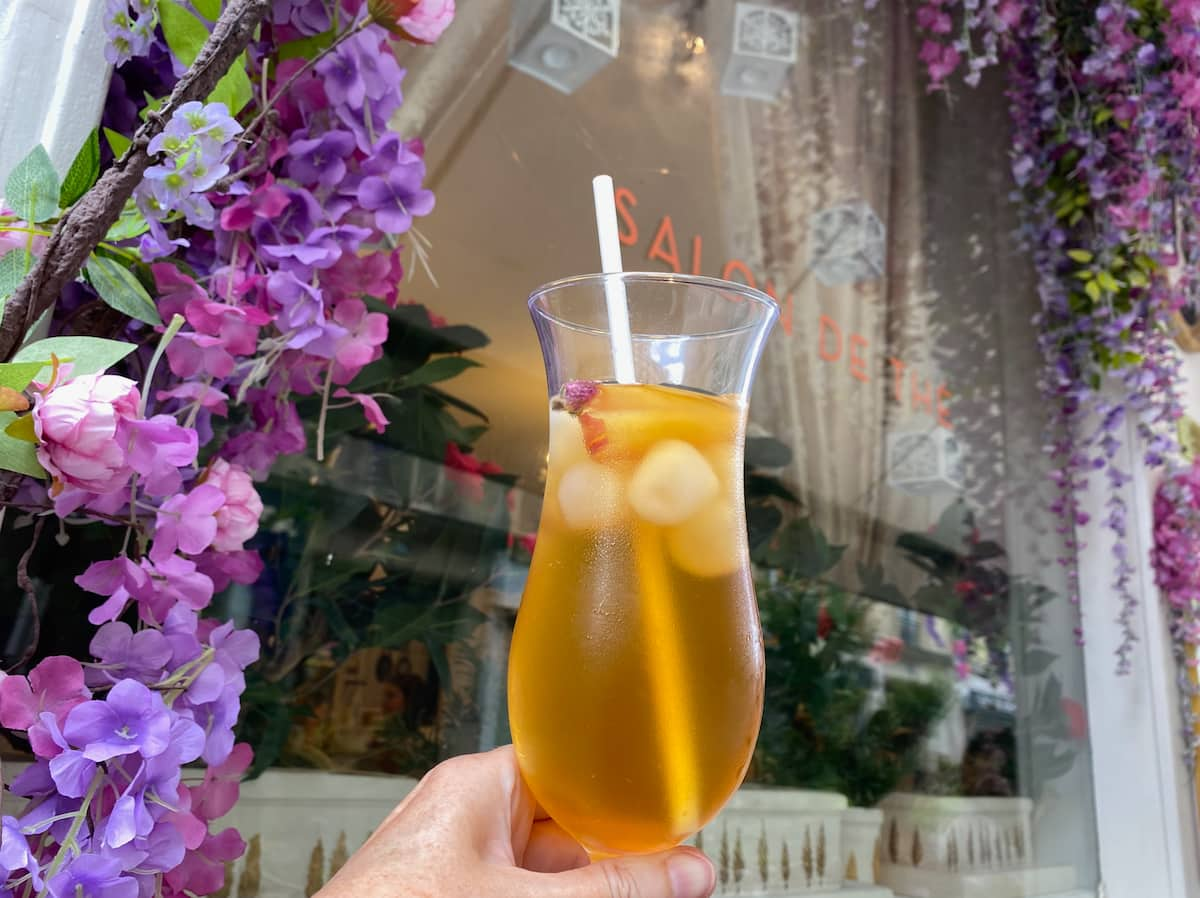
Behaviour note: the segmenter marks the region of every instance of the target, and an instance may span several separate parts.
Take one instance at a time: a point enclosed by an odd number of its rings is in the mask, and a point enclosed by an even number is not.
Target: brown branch
[[[271,0],[230,0],[192,66],[184,74],[160,110],[149,114],[125,154],[110,167],[84,196],[62,216],[49,237],[42,256],[7,303],[0,329],[0,361],[11,357],[25,333],[45,310],[51,307],[63,289],[77,277],[86,260],[116,220],[152,161],[147,147],[183,103],[205,99],[253,38],[254,32],[271,8]]]
[[[14,664],[12,669],[18,669],[34,656],[40,639],[41,622],[36,587],[28,573],[28,565],[43,530],[45,518],[39,516],[36,520],[30,544],[18,562],[17,571],[17,583],[23,592],[31,610],[33,626],[32,636],[21,658]]]

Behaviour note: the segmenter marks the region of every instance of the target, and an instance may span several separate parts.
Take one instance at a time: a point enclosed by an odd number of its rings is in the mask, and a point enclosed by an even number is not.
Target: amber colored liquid
[[[741,783],[755,744],[762,711],[764,663],[760,629],[747,556],[742,491],[743,406],[731,399],[657,386],[605,384],[578,414],[552,408],[547,485],[537,544],[512,643],[509,674],[510,723],[521,769],[538,802],[595,856],[659,850],[678,844],[711,820]]]

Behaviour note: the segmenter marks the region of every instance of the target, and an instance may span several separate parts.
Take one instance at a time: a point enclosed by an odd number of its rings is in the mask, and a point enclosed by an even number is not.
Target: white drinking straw
[[[605,291],[614,374],[618,383],[631,384],[636,382],[631,331],[624,281],[619,278],[605,278]],[[602,268],[604,274],[614,274],[622,272],[620,248],[613,181],[610,175],[600,175],[593,178],[593,190]]]

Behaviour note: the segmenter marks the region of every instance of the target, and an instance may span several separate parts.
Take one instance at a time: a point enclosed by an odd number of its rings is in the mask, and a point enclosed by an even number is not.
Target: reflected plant
[[[949,689],[944,685],[890,679],[885,685],[879,705],[872,710],[873,671],[861,661],[871,647],[864,630],[868,600],[823,579],[840,560],[846,547],[831,544],[808,518],[800,518],[784,526],[759,555],[763,573],[758,590],[767,656],[767,676],[763,723],[751,773],[753,780],[766,784],[835,790],[848,796],[853,803],[870,807],[919,769],[921,744],[948,708]]]

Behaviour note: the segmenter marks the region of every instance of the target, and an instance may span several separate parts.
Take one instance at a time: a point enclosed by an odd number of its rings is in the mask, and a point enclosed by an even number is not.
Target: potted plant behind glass
[[[809,518],[799,518],[784,526],[757,554],[764,573],[758,588],[766,644],[767,670],[763,725],[750,776],[755,783],[780,787],[824,790],[843,794],[854,807],[841,813],[839,872],[844,880],[874,883],[878,864],[878,842],[883,816],[873,805],[920,769],[920,745],[944,714],[950,695],[943,684],[890,679],[879,693],[875,688],[876,673],[863,660],[873,648],[864,629],[869,600],[824,579],[842,557],[844,547],[831,545]]]

